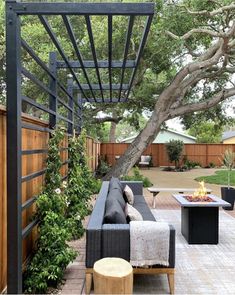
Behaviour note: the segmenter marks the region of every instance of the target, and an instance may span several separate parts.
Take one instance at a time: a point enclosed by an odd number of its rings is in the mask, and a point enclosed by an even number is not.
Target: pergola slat
[[[100,88],[102,99],[103,97],[102,83],[101,80],[98,65],[96,53],[94,42],[92,30],[90,19],[91,18],[87,15],[85,15],[85,17],[87,28],[90,44],[93,58],[95,66],[96,73],[98,80],[99,86],[100,84]]]
[[[130,93],[131,88],[134,81],[135,73],[136,75],[137,70],[140,60],[145,44],[147,40],[148,35],[150,28],[153,17],[153,15],[149,15],[151,16],[148,16],[146,21],[145,26],[142,37],[139,47],[136,59],[136,67],[133,69],[129,84],[129,89],[126,95],[126,100],[127,100]]]
[[[125,71],[126,66],[127,62],[127,57],[129,49],[131,38],[132,32],[134,21],[134,16],[130,16],[129,19],[128,26],[128,30],[126,36],[125,46],[124,53],[122,69],[121,78],[119,94],[118,97],[120,102],[121,95],[121,91],[124,90],[123,83]]]
[[[81,68],[86,79],[92,94],[95,100],[95,96],[90,83],[87,72],[86,71],[84,66],[82,57],[77,45],[76,39],[74,33],[72,26],[67,16],[63,15],[63,20],[65,24],[68,34],[75,51],[77,57],[80,63],[81,67]]]
[[[95,64],[94,61],[88,60],[84,60],[83,63],[84,68],[95,68]],[[104,60],[98,60],[97,63],[98,68],[108,68],[109,66],[109,62]],[[112,68],[122,68],[123,66],[123,61],[112,60],[111,64]],[[82,68],[82,66],[80,62],[78,61],[70,60],[70,67],[73,68]],[[126,63],[126,68],[134,68],[136,64],[136,61],[134,60],[127,60]],[[65,62],[63,61],[57,61],[57,68],[67,68],[67,66]]]
[[[112,84],[110,88],[110,84],[102,84],[102,90],[105,91],[109,91],[110,89],[115,90],[119,90],[121,86],[120,84]],[[100,89],[100,85],[96,84],[91,84],[92,89],[94,90],[98,90]],[[89,90],[90,88],[90,86],[86,84],[82,84],[83,89],[85,90]],[[123,84],[123,86],[122,86],[124,90],[130,89],[129,88],[129,84]],[[73,85],[74,89],[78,89],[77,85]]]
[[[108,18],[108,56],[109,68],[108,66],[109,76],[110,92],[110,101],[112,101],[112,29],[113,31],[112,27],[113,27],[112,15],[109,15]]]

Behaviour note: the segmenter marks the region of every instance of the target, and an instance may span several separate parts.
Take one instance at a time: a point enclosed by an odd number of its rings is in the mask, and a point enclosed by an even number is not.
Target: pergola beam
[[[12,3],[12,7],[17,14],[26,15],[59,15],[57,14],[66,15],[125,15],[138,15],[143,16],[155,13],[154,12],[154,3],[133,3],[115,3],[44,3],[46,2],[38,3],[27,3]]]

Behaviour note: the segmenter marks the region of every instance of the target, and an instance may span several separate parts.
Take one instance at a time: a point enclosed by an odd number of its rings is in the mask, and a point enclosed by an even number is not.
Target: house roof
[[[235,131],[225,131],[222,135],[222,141],[223,141],[230,138],[235,137]]]
[[[196,140],[196,137],[191,136],[182,132],[177,131],[167,128],[169,129],[165,129],[165,128],[160,131],[161,132],[165,131],[171,133],[172,133],[183,136],[187,138],[189,138],[195,140]],[[131,136],[120,141],[121,142],[129,141],[134,139],[137,135],[138,134]]]

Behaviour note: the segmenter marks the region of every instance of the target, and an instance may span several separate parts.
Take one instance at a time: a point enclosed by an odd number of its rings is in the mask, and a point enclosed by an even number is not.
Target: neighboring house
[[[171,140],[180,140],[184,142],[185,143],[196,143],[196,138],[194,137],[181,132],[175,131],[171,129],[165,129],[161,130],[153,142],[154,143],[165,143],[170,141]],[[121,142],[126,143],[130,143],[134,140],[137,135],[121,140]]]
[[[235,131],[227,131],[223,133],[222,136],[222,143],[227,144],[235,144]]]

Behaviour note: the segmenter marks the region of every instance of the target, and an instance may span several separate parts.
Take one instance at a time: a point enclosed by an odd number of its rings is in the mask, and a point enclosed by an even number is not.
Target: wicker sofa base
[[[133,273],[136,274],[152,275],[161,274],[167,274],[168,281],[169,285],[170,294],[174,294],[174,275],[175,269],[173,268],[167,268],[161,267],[163,268],[157,268],[151,267],[147,268],[133,267]],[[87,268],[86,271],[86,275],[85,290],[86,294],[90,294],[92,282],[93,280],[93,268]]]

